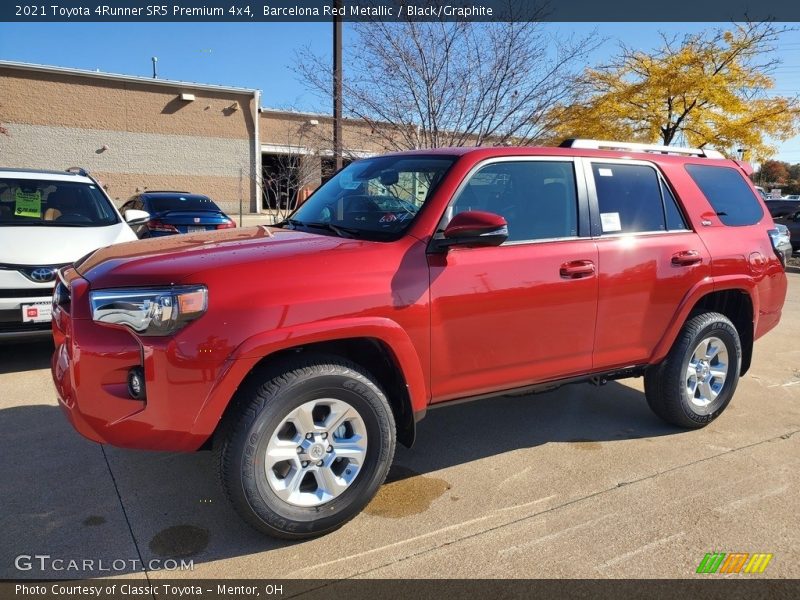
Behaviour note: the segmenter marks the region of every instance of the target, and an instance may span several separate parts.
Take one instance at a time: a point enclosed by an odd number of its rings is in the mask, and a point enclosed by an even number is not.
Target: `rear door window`
[[[685,220],[678,206],[676,199],[663,179],[661,181],[661,187],[668,230],[687,230],[688,228]]]
[[[752,189],[739,171],[733,168],[726,167],[692,164],[687,164],[685,168],[711,205],[722,223],[729,226],[741,226],[752,225],[760,221],[763,216],[763,210]]]
[[[602,234],[666,231],[667,227],[662,201],[662,195],[660,178],[654,168],[646,165],[592,162],[592,167],[599,208]]]

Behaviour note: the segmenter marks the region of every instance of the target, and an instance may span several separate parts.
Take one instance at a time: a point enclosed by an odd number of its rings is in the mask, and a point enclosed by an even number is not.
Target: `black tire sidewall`
[[[742,353],[739,337],[733,325],[726,319],[713,319],[714,315],[708,315],[710,321],[698,329],[688,342],[682,345],[680,360],[675,360],[676,369],[672,369],[670,375],[679,379],[678,387],[680,399],[680,406],[686,418],[698,424],[707,424],[714,420],[723,412],[730,402],[737,386],[741,367],[741,357]],[[716,337],[722,340],[725,345],[729,357],[735,358],[736,364],[734,369],[729,368],[728,374],[719,395],[722,399],[716,409],[709,413],[699,413],[694,408],[684,381],[690,360],[697,345],[706,337]]]
[[[279,388],[277,393],[267,402],[243,435],[240,446],[240,467],[241,487],[244,499],[252,512],[267,528],[276,530],[282,534],[299,537],[320,534],[333,530],[357,515],[372,498],[386,477],[394,449],[394,426],[390,410],[380,390],[366,378],[358,374],[336,373],[329,369],[326,374],[318,374],[308,378],[298,378]],[[333,398],[346,402],[356,410],[364,421],[367,433],[367,453],[363,467],[349,488],[336,498],[318,507],[300,507],[291,505],[280,499],[272,490],[265,475],[265,450],[270,438],[285,417],[293,410],[308,401],[323,398]]]

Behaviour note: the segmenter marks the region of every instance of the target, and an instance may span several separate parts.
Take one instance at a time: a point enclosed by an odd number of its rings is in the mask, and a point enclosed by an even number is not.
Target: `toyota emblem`
[[[35,282],[44,283],[52,281],[55,279],[56,272],[56,268],[44,267],[40,267],[34,269],[29,272],[29,278]]]

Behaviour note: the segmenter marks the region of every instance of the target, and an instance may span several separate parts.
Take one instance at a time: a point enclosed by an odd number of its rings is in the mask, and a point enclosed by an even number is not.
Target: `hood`
[[[135,235],[128,225],[124,223],[102,227],[65,227],[43,226],[0,226],[0,263],[19,265],[52,265],[72,263],[96,249],[118,243],[137,239]]]
[[[220,230],[195,234],[165,236],[112,246],[97,251],[77,266],[78,273],[91,282],[93,288],[124,287],[148,285],[165,285],[182,282],[194,274],[209,270],[239,267],[248,264],[263,266],[264,261],[289,256],[293,257],[345,247],[356,247],[375,243],[366,241],[263,226],[236,229]]]

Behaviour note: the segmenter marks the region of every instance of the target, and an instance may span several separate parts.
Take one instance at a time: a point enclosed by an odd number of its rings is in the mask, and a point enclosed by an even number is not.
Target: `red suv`
[[[787,288],[778,230],[747,177],[747,165],[697,150],[573,139],[560,148],[456,148],[400,153],[356,161],[322,186],[283,224],[131,242],[102,249],[62,270],[54,295],[52,373],[65,413],[78,431],[94,441],[132,448],[183,451],[214,447],[224,490],[242,517],[263,532],[290,539],[327,533],[354,517],[371,499],[387,475],[397,441],[411,446],[417,423],[432,405],[463,399],[550,389],[562,384],[644,376],[647,403],[659,417],[679,427],[700,428],[721,415],[750,364],[754,341],[778,323]]]

